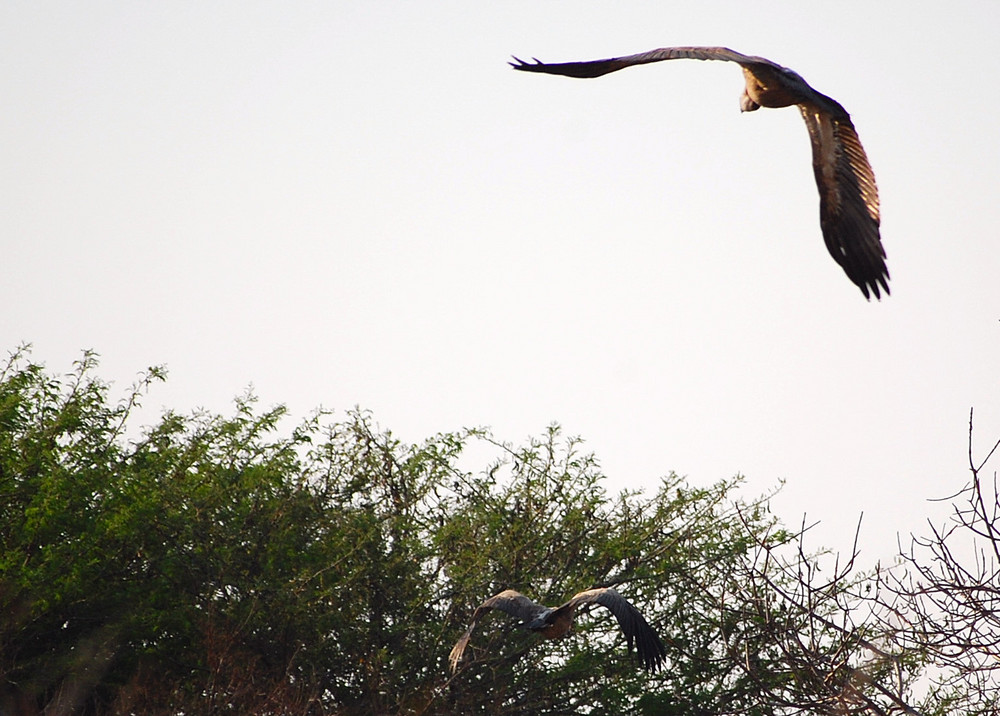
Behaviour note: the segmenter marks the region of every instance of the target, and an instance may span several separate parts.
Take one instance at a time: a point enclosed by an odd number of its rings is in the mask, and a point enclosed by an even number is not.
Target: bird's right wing
[[[763,64],[780,69],[779,65],[760,57],[749,56],[724,47],[667,47],[632,55],[593,61],[561,63],[543,63],[535,59],[533,63],[524,61],[514,56],[515,62],[509,62],[514,69],[530,72],[553,74],[581,78],[594,78],[632,66],[676,59],[689,59],[730,61],[748,65]]]
[[[589,603],[596,603],[606,607],[613,613],[626,637],[629,650],[634,644],[644,668],[648,671],[655,671],[661,666],[665,658],[666,651],[658,635],[638,610],[627,600],[613,588],[598,588],[581,592],[573,597],[565,606]]]
[[[506,590],[484,601],[475,611],[468,627],[450,652],[449,659],[451,671],[455,672],[480,618],[491,609],[497,609],[524,621],[529,621],[547,609],[543,606],[538,604],[514,590]]]

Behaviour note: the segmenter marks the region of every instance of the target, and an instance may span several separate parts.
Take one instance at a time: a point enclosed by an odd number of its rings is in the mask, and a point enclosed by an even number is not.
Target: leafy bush
[[[121,402],[109,401],[109,386],[95,377],[96,357],[86,353],[69,376],[53,376],[18,350],[0,375],[0,713],[107,714],[710,714],[762,714],[901,710],[921,667],[920,654],[891,662],[871,658],[874,636],[850,622],[863,576],[841,568],[830,581],[817,585],[799,534],[787,531],[769,514],[766,497],[748,502],[737,497],[738,478],[698,489],[671,473],[654,493],[608,492],[597,460],[555,426],[520,447],[502,443],[482,429],[443,434],[416,445],[403,444],[357,409],[337,422],[321,412],[287,431],[284,408],[259,409],[251,395],[238,398],[233,416],[166,413],[150,428],[133,426],[135,407],[165,371],[151,367]],[[641,671],[609,613],[591,609],[564,640],[541,643],[500,614],[484,619],[454,677],[447,669],[447,654],[480,601],[510,587],[550,605],[598,585],[614,585],[643,611],[667,646],[667,668],[651,676]],[[481,469],[463,469],[470,445],[493,456]]]

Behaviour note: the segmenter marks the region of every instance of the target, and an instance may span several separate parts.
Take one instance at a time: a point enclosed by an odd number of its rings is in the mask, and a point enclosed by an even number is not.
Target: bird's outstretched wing
[[[614,614],[626,638],[629,650],[634,645],[644,668],[648,671],[655,671],[661,666],[665,658],[666,651],[658,635],[638,610],[627,600],[613,588],[597,588],[578,593],[559,609],[568,608],[574,609],[581,604],[596,603],[606,607]]]
[[[880,298],[880,288],[889,294],[889,275],[879,231],[879,203],[874,174],[849,116],[838,104],[831,100],[822,106],[807,104],[799,105],[811,139],[814,174],[820,196],[820,214],[821,228],[828,252],[868,299],[871,293]]]
[[[491,609],[497,609],[524,621],[529,621],[547,609],[514,590],[506,590],[484,601],[475,611],[468,627],[450,652],[449,661],[452,672],[456,671],[473,632],[480,618]]]
[[[592,61],[561,63],[543,63],[533,58],[535,62],[526,62],[516,57],[509,64],[517,70],[560,75],[581,78],[594,78],[632,66],[676,59],[690,59],[731,61],[750,66],[758,64],[781,70],[781,66],[764,58],[745,55],[724,47],[669,47],[627,56]]]

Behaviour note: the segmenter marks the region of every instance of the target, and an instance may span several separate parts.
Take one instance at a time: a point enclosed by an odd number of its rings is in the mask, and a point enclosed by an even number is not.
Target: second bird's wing
[[[658,635],[638,610],[627,600],[613,588],[597,588],[578,593],[563,606],[573,608],[581,604],[596,603],[606,607],[613,613],[626,637],[629,649],[635,644],[636,650],[646,671],[655,671],[661,666],[665,658],[666,651]]]
[[[468,627],[450,652],[449,661],[452,672],[455,672],[480,618],[491,609],[497,609],[525,621],[529,621],[538,615],[546,611],[546,607],[538,604],[513,589],[504,591],[484,601],[475,611]]]

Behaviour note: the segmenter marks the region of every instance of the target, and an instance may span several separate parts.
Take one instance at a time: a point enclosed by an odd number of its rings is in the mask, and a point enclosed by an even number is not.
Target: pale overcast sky
[[[787,523],[821,519],[818,541],[846,549],[861,511],[865,557],[892,556],[896,532],[909,533],[942,509],[925,501],[956,491],[967,478],[966,431],[971,406],[982,451],[1000,435],[1000,131],[1000,6],[995,2],[501,2],[7,2],[0,5],[0,237],[0,349],[32,341],[35,358],[61,373],[88,347],[102,354],[101,376],[123,391],[149,364],[167,364],[171,379],[146,402],[152,408],[231,410],[232,398],[252,383],[263,404],[286,403],[298,420],[320,405],[341,411],[359,404],[405,441],[467,426],[490,425],[501,439],[520,441],[554,421],[584,437],[617,487],[651,487],[671,469],[702,485],[743,472],[749,496],[788,480],[775,505]],[[738,112],[742,78],[738,65],[687,61],[658,64],[586,81],[513,72],[509,55],[553,61],[596,59],[669,45],[725,45],[788,65],[849,110],[878,178],[892,296],[869,304],[828,255],[821,237],[807,132],[796,109]]]

